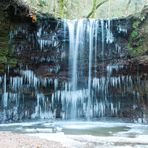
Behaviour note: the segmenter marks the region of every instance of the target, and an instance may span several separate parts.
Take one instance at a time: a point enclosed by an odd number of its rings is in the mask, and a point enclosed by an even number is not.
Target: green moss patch
[[[129,53],[132,57],[141,56],[139,55],[144,55],[147,51],[148,50],[147,47],[146,49],[144,45],[147,41],[148,42],[147,38],[145,36],[147,35],[145,35],[144,26],[147,25],[146,22],[147,17],[144,15],[139,16],[141,17],[135,18],[132,20],[132,30],[129,37],[129,41],[128,45]]]
[[[9,42],[9,33],[11,24],[10,24],[9,20],[6,19],[3,13],[3,12],[0,11],[0,19],[1,17],[0,24],[0,72],[4,72],[5,66],[6,65],[12,65],[12,66],[16,65],[17,61],[13,53],[13,49]]]

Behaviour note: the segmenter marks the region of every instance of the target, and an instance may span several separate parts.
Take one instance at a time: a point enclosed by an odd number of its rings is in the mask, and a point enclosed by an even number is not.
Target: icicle
[[[7,108],[8,104],[8,99],[7,86],[7,78],[5,73],[4,77],[4,81],[3,90],[3,94],[2,98],[3,102],[3,107],[6,108]]]

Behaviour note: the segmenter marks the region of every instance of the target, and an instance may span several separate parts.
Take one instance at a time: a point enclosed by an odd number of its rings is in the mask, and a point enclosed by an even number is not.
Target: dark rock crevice
[[[10,20],[22,20],[20,21],[26,20],[27,16],[28,18],[30,14],[31,16],[32,11],[31,8],[20,0],[4,0],[0,1],[1,10],[5,11],[6,13],[7,11],[7,15]]]

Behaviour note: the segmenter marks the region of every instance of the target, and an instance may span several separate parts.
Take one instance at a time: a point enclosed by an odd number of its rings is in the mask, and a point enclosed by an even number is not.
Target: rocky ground
[[[7,148],[65,148],[60,144],[55,142],[42,139],[41,139],[34,137],[26,135],[14,133],[8,132],[0,132],[0,147]]]

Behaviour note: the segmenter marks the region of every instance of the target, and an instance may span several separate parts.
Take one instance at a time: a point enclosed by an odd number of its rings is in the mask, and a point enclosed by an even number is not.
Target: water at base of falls
[[[10,131],[14,133],[25,134],[25,138],[28,134],[30,139],[32,135],[33,137],[31,138],[37,137],[41,138],[42,139],[46,139],[51,141],[55,141],[62,144],[65,147],[75,148],[76,147],[88,147],[88,146],[92,148],[100,147],[100,146],[105,148],[108,147],[114,148],[115,147],[121,148],[126,147],[137,147],[142,148],[147,146],[148,144],[147,137],[148,139],[148,125],[146,124],[135,124],[131,123],[115,122],[108,122],[110,121],[102,122],[73,122],[67,121],[52,122],[39,121],[41,122],[32,122],[16,123],[4,124],[0,124],[0,128],[3,132],[6,131]]]
[[[121,33],[125,35],[127,33],[126,26],[120,25],[120,20],[117,24],[112,20],[97,20],[81,19],[79,20],[61,20],[55,28],[58,30],[50,30],[50,25],[45,20],[40,22],[36,31],[31,33],[28,26],[19,26],[17,30],[13,30],[10,37],[13,44],[15,44],[15,49],[18,55],[22,57],[24,63],[20,63],[19,74],[16,76],[12,76],[8,73],[0,77],[1,94],[2,98],[0,117],[1,121],[13,121],[35,119],[54,119],[58,118],[63,119],[74,119],[72,120],[83,119],[89,120],[92,119],[97,119],[101,117],[122,117],[126,109],[130,110],[131,115],[129,118],[134,121],[140,118],[144,122],[143,115],[133,115],[132,111],[139,108],[138,106],[140,95],[137,88],[135,91],[135,85],[140,88],[140,83],[143,83],[138,75],[118,75],[119,70],[123,69],[123,64],[117,64],[117,60],[126,52],[119,45],[116,33]],[[25,37],[18,41],[17,38],[21,32]],[[116,32],[113,32],[113,28],[116,28]]]

